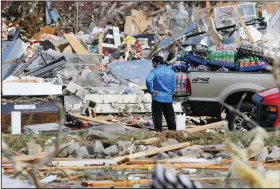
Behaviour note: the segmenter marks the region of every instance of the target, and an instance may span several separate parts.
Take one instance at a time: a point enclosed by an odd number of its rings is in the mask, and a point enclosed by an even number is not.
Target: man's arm
[[[153,85],[153,80],[155,79],[155,75],[153,71],[152,70],[146,79],[146,85],[148,92],[148,93],[153,94],[154,94],[155,90],[154,92]]]
[[[173,94],[176,88],[176,77],[175,72],[172,77],[172,92]]]

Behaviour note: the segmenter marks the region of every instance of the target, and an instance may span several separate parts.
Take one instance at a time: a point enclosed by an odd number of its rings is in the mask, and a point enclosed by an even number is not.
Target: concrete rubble
[[[237,180],[238,172],[230,176],[237,164],[242,168],[247,167],[250,173],[264,169],[273,169],[279,171],[280,147],[279,138],[268,144],[263,142],[250,148],[253,138],[242,138],[243,134],[227,132],[228,121],[224,121],[226,114],[220,120],[207,117],[186,116],[186,129],[175,131],[167,131],[167,122],[163,119],[163,132],[155,132],[151,112],[151,96],[147,91],[145,84],[147,75],[153,69],[151,60],[154,55],[161,55],[176,74],[176,89],[173,95],[173,106],[176,114],[183,112],[181,104],[191,93],[188,88],[188,71],[233,72],[265,72],[268,66],[272,66],[280,52],[278,30],[280,15],[279,3],[247,2],[218,2],[212,1],[190,2],[140,2],[48,1],[21,2],[11,1],[2,1],[2,15],[2,128],[3,138],[2,172],[4,176],[4,186],[10,186],[9,182],[14,182],[23,188],[27,185],[26,177],[18,176],[23,182],[8,179],[23,167],[32,172],[31,165],[35,165],[50,154],[55,154],[34,173],[41,187],[64,187],[150,187],[156,174],[155,168],[160,164],[171,174],[180,173],[188,179],[202,183],[203,187],[248,187]],[[222,144],[233,139],[236,143]],[[201,77],[189,82],[200,82]],[[277,182],[265,179],[263,183]],[[56,145],[59,138],[59,151]],[[168,186],[168,181],[161,181]],[[271,178],[267,175],[262,178]]]

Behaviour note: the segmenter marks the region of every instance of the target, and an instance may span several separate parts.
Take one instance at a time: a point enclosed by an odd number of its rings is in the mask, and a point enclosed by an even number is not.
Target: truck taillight
[[[186,81],[186,93],[190,96],[192,93],[191,87],[191,83],[189,78],[187,78]]]
[[[276,113],[277,111],[277,107],[275,106],[269,106],[266,108],[267,112]]]

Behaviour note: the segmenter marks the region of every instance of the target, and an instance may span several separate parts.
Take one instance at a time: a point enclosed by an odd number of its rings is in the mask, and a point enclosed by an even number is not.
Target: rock
[[[143,145],[139,145],[138,147],[137,145],[135,152],[143,152],[147,150],[147,147]]]
[[[147,145],[149,146],[145,146],[147,147],[147,151],[158,149],[158,147],[150,145]]]
[[[111,146],[107,148],[103,151],[103,153],[109,156],[113,156],[117,154],[118,153],[118,149],[117,145],[112,145],[114,146]]]
[[[103,152],[105,148],[104,148],[103,144],[99,141],[91,141],[89,145],[87,147],[88,151],[90,154]]]
[[[96,159],[96,154],[91,154],[87,155],[84,155],[84,158],[89,159]]]
[[[95,158],[98,159],[103,159],[107,156],[103,153],[104,152],[95,154]]]
[[[263,148],[255,157],[255,161],[265,161],[268,156],[268,149],[267,148]]]
[[[68,156],[68,152],[67,148],[64,148],[58,155],[58,157],[62,158],[66,158]]]
[[[46,146],[43,148],[43,152],[48,152],[46,153],[54,152],[55,148],[54,146]]]
[[[123,125],[119,124],[112,124],[108,125],[102,125],[92,128],[93,130],[97,130],[105,132],[111,134],[125,134],[126,132],[126,131]]]
[[[191,151],[187,148],[183,148],[185,149],[181,149],[177,151],[177,155],[180,156],[185,156],[189,158],[196,158],[200,157],[199,153],[194,151]]]
[[[173,139],[169,139],[165,142],[162,142],[161,145],[163,147],[172,145],[176,144],[180,144],[179,143],[176,139],[171,138]]]
[[[71,155],[70,155],[66,158],[75,158]]]
[[[225,152],[220,152],[215,155],[216,158],[220,157],[224,159],[229,158],[231,157]]]
[[[203,150],[199,149],[195,150],[193,150],[196,155],[198,158],[202,157],[202,154],[205,152]]]
[[[73,153],[71,155],[75,158],[82,158],[86,155],[89,155],[87,148],[88,147],[82,146],[81,147],[73,151]]]
[[[120,151],[124,150],[125,151],[130,147],[132,146],[132,142],[130,141],[118,141],[116,145],[118,146],[118,150]]]
[[[181,169],[181,173],[186,174],[192,174],[197,172],[197,169],[183,168]]]
[[[213,155],[209,153],[203,153],[202,156],[203,159],[213,159]]]
[[[244,146],[239,140],[236,145],[240,148],[244,148]]]
[[[118,138],[116,136],[102,131],[96,130],[91,128],[89,131],[89,136],[93,139],[107,139],[114,140]]]
[[[272,148],[272,152],[267,156],[267,160],[271,160],[280,159],[280,148],[276,146],[273,146]]]
[[[168,154],[170,157],[171,158],[177,157],[177,154],[173,152],[169,151]]]
[[[225,146],[223,144],[219,144],[217,145],[210,145],[202,146],[201,149],[224,149]]]
[[[34,140],[32,140],[27,143],[28,151],[28,155],[34,155],[42,152],[43,150],[42,146],[38,144],[36,144]]]
[[[80,148],[80,147],[79,143],[74,143],[70,145],[67,147],[67,150],[68,154],[72,154],[74,151],[75,150],[79,148]]]
[[[171,157],[169,155],[163,152],[158,153],[155,157],[154,155],[153,159],[157,160],[168,159]]]

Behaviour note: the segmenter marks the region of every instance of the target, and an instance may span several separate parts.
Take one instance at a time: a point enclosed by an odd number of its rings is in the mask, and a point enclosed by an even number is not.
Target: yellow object
[[[130,45],[134,45],[135,44],[134,40],[132,36],[128,36],[124,38],[123,43],[124,44],[125,44],[129,42],[130,42]]]

